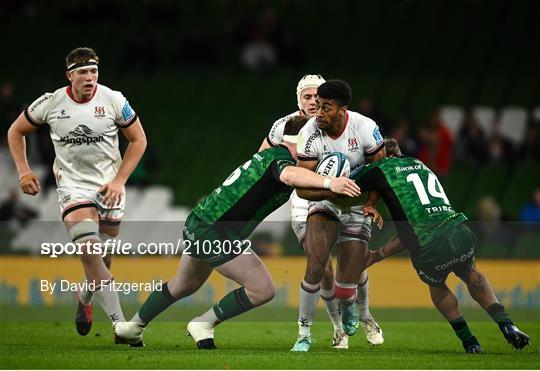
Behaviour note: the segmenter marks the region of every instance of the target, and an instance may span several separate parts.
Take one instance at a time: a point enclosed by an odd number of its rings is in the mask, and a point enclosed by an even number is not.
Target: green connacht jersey
[[[286,166],[296,166],[296,161],[286,147],[282,146],[270,148],[258,153],[254,154],[252,158],[232,172],[230,176],[216,189],[207,197],[196,206],[193,212],[205,222],[220,228],[226,228],[234,231],[243,239],[248,237],[251,233],[262,220],[288,200],[293,189],[279,180],[280,174]]]
[[[390,157],[364,166],[355,174],[351,176],[357,183],[363,192],[373,190],[379,193],[386,204],[390,212],[400,238],[404,246],[408,248],[413,256],[418,256],[425,245],[434,240],[441,237],[454,226],[467,220],[465,215],[454,211],[436,175],[425,165],[417,159],[409,157]]]

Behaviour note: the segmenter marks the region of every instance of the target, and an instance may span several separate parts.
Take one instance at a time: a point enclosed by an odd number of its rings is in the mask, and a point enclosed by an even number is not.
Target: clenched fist
[[[32,172],[30,172],[25,174],[20,177],[20,187],[23,193],[31,195],[36,195],[40,190],[40,185],[38,177]]]

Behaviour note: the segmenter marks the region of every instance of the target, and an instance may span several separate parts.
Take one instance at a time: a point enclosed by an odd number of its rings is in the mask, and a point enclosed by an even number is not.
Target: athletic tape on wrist
[[[332,180],[333,179],[327,178],[324,179],[323,188],[326,189],[330,189],[330,184]]]

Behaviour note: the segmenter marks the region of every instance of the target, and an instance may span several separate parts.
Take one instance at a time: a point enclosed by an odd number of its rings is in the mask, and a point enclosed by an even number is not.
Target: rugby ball
[[[341,176],[348,177],[350,173],[350,164],[348,160],[345,155],[339,152],[334,152],[325,156],[319,163],[316,170],[317,173],[326,177],[339,177]]]

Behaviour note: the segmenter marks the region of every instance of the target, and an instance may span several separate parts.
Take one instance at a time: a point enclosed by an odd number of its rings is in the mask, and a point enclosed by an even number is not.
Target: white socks
[[[133,322],[137,323],[140,327],[144,327],[148,324],[142,320],[137,312],[132,318],[129,322]]]
[[[372,317],[369,308],[369,280],[368,276],[367,271],[363,271],[357,291],[358,292],[356,300],[359,310],[359,315],[360,319],[366,319]]]
[[[332,322],[335,332],[338,331],[340,332],[343,331],[342,319],[338,311],[339,300],[335,298],[334,290],[325,290],[321,289],[320,294],[321,298],[324,300],[327,312]]]
[[[300,295],[299,316],[298,320],[299,330],[299,337],[310,337],[310,329],[313,322],[315,316],[316,308],[319,297],[319,292],[320,288],[319,284],[314,285],[307,283],[303,280],[300,286]]]
[[[114,289],[114,280],[112,277],[108,282],[104,284],[98,289],[93,293],[99,303],[106,313],[111,321],[112,321],[113,325],[119,322],[125,321],[125,319],[119,302],[118,293]]]
[[[214,308],[215,307],[211,307],[208,311],[201,315],[201,316],[193,318],[192,322],[207,322],[211,324],[213,326],[215,326],[219,319],[218,318],[215,313]]]

